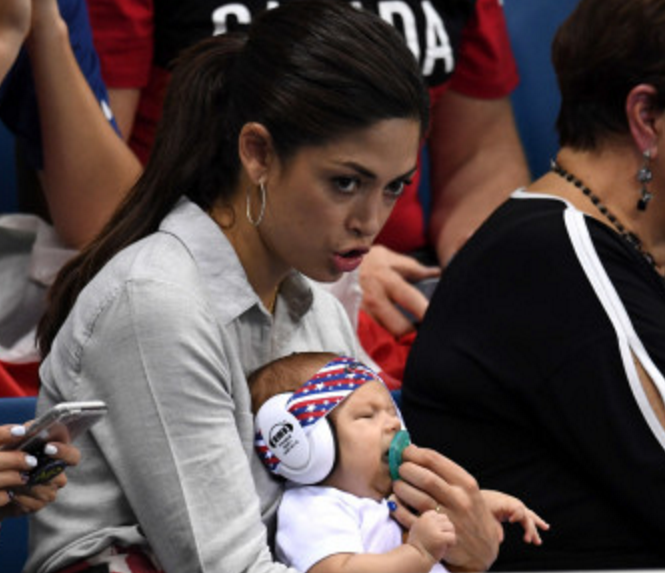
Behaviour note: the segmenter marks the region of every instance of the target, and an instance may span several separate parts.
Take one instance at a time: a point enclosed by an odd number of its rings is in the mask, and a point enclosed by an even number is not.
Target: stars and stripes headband
[[[326,416],[347,397],[366,382],[376,380],[381,381],[380,376],[368,367],[354,359],[346,357],[340,357],[331,361],[322,368],[311,378],[295,391],[287,403],[287,410],[297,418],[303,428],[315,423],[319,419]]]

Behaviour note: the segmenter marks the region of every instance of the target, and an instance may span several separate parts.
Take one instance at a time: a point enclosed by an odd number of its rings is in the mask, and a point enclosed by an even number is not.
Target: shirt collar
[[[183,197],[161,223],[159,230],[172,235],[179,239],[187,249],[199,268],[203,283],[210,294],[213,306],[225,325],[229,324],[251,308],[259,304],[259,299],[249,283],[247,276],[231,244],[214,220],[192,201]],[[280,289],[280,300],[285,302],[291,319],[297,321],[310,309],[313,301],[312,289],[306,278],[294,270],[284,280]]]

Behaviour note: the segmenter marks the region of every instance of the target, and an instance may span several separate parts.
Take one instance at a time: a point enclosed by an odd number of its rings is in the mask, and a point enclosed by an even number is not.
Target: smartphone
[[[439,277],[431,277],[411,284],[416,288],[429,300],[430,300],[439,282]],[[397,306],[402,312],[411,322],[417,326],[419,322],[414,315],[413,315],[405,309],[398,305]]]
[[[45,443],[54,441],[66,443],[72,442],[80,435],[104,417],[108,411],[105,403],[101,401],[87,401],[85,402],[64,402],[55,406],[32,423],[28,428],[26,434],[19,443],[3,446],[0,450],[13,449],[19,449],[34,456],[38,462],[37,466],[28,472],[28,478],[27,485],[35,485],[48,482],[64,470],[66,465],[63,461],[54,459],[43,453]]]

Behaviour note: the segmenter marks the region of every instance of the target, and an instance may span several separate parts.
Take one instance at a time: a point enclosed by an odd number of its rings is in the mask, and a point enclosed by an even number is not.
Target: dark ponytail
[[[210,207],[216,196],[230,194],[238,174],[238,157],[225,124],[228,114],[223,111],[229,100],[227,74],[245,43],[246,37],[236,34],[225,37],[223,41],[207,40],[195,46],[182,56],[174,71],[164,104],[163,113],[150,158],[142,175],[101,232],[81,253],[63,267],[49,292],[47,311],[41,319],[38,330],[38,342],[43,357],[49,352],[53,339],[73,306],[80,291],[114,255],[124,248],[158,230],[160,223],[183,195],[187,195],[204,209]],[[203,131],[195,126],[208,126]]]
[[[262,12],[244,34],[239,32],[210,38],[187,50],[178,60],[169,86],[156,141],[144,173],[97,239],[62,269],[50,292],[48,309],[39,326],[38,337],[41,353],[46,354],[81,290],[117,252],[155,231],[183,194],[206,211],[217,201],[230,202],[240,179],[240,161],[237,148],[240,131],[247,122],[258,122],[268,128],[276,152],[284,162],[304,146],[321,145],[386,119],[411,118],[419,122],[424,133],[428,124],[429,103],[426,89],[414,58],[400,35],[379,17],[338,0],[294,0],[278,8]]]

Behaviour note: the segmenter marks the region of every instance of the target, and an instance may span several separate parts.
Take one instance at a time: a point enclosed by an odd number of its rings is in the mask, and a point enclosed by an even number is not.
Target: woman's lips
[[[365,254],[367,254],[368,250],[369,249],[364,248],[360,249],[354,249],[340,253],[335,253],[334,258],[335,266],[339,272],[351,272],[359,267]]]

